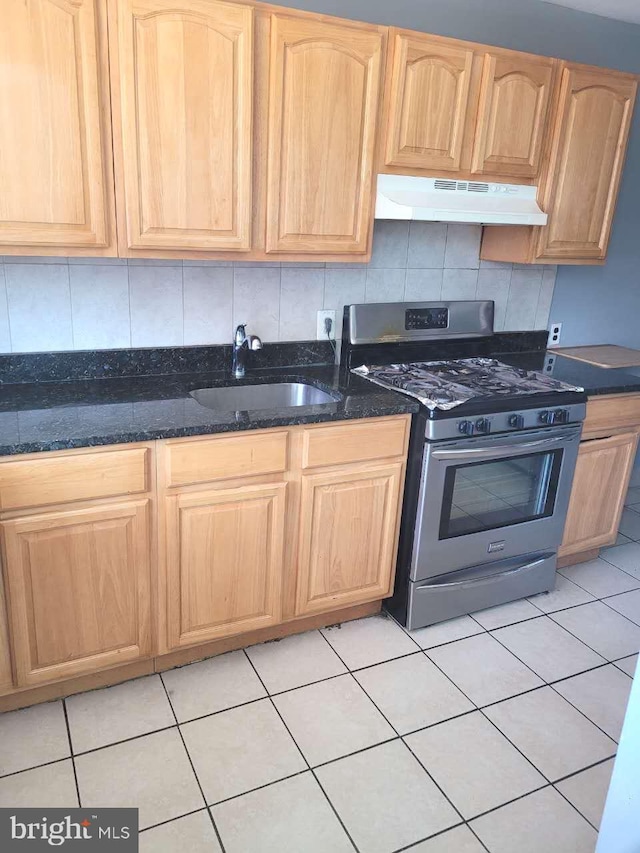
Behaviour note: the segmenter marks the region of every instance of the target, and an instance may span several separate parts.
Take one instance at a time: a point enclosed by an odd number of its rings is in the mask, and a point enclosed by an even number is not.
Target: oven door
[[[532,430],[520,433],[425,444],[411,568],[411,579],[417,581],[488,562],[539,551],[555,551],[561,543],[579,445],[581,425]]]

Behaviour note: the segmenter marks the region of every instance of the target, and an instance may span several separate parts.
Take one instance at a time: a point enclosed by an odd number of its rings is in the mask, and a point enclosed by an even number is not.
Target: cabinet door
[[[391,79],[388,94],[385,163],[391,166],[404,166],[414,169],[454,171],[460,170],[467,115],[473,59],[473,48],[434,37],[404,34],[392,31]]]
[[[119,235],[124,249],[239,250],[250,248],[252,162],[252,51],[253,11],[247,6],[207,0],[111,0],[110,25],[114,33],[112,40],[112,79],[114,94],[115,156],[123,182],[124,198],[119,198],[119,216],[127,235]]]
[[[548,122],[554,63],[553,59],[516,53],[488,52],[484,55],[480,96],[480,101],[472,161],[472,172],[509,176],[536,177],[540,169],[541,152]]]
[[[11,691],[13,684],[13,677],[11,661],[11,656],[8,625],[8,616],[6,608],[6,598],[4,590],[4,585],[1,570],[0,573],[0,695],[7,692]]]
[[[286,483],[275,483],[178,495],[167,498],[167,585],[169,646],[174,649],[265,627],[281,621],[281,596]]]
[[[606,254],[637,86],[636,80],[629,76],[603,70],[568,66],[563,69],[559,104],[552,150],[548,197],[542,201],[549,216],[549,224],[542,229],[537,254],[544,258],[604,259]]]
[[[341,471],[304,475],[302,479],[297,598],[297,614],[304,615],[384,598],[391,593],[396,556],[400,493],[403,475],[403,462],[361,468],[351,467]]]
[[[86,674],[107,667],[125,663],[150,654],[150,566],[149,501],[141,500],[84,509],[73,509],[4,521],[1,525],[5,548],[10,618],[18,685],[24,686]]]
[[[47,248],[106,247],[114,237],[111,219],[113,212],[109,105],[106,51],[106,26],[98,0],[3,0],[0,29],[0,245]]]
[[[266,251],[280,251],[342,253],[366,253],[372,221],[372,197],[375,135],[378,106],[382,42],[382,36],[376,28],[344,26],[319,20],[272,15],[270,63]]]
[[[629,433],[607,438],[581,442],[565,528],[563,542],[558,555],[563,556],[597,548],[615,541],[634,459],[638,440],[638,435]]]

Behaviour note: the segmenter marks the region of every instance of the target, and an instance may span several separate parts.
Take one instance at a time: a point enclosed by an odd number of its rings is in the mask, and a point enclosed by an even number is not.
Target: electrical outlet
[[[325,320],[331,320],[331,329],[329,335],[330,339],[335,340],[336,310],[319,310],[317,313],[317,340],[328,340],[327,331],[325,325]]]
[[[560,342],[562,327],[562,323],[552,323],[549,328],[549,334],[548,347],[551,348],[560,346]]]
[[[555,364],[557,357],[555,354],[547,354],[545,361],[544,371],[547,373],[553,374]]]

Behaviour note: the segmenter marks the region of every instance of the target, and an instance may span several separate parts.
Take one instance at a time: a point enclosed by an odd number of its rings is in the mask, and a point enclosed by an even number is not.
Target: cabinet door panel
[[[167,498],[167,576],[169,644],[173,649],[277,624],[281,619],[281,591],[286,482],[186,494]]]
[[[94,0],[3,0],[0,33],[0,245],[34,247],[107,247],[112,239],[112,196],[109,100],[106,86],[106,22],[102,20],[100,3]]]
[[[287,251],[306,252],[365,253],[368,245],[373,177],[373,160],[381,62],[382,36],[376,29],[355,28],[305,19],[295,19],[273,15],[271,19],[271,64],[269,90],[269,138],[266,247],[268,252]]]
[[[597,548],[615,541],[637,446],[638,436],[634,433],[607,438],[581,442],[562,545],[559,551],[559,557]]]
[[[297,613],[301,615],[383,598],[390,594],[396,557],[398,509],[404,464],[398,462],[389,465],[322,474],[304,475],[302,481],[301,513],[297,600]]]
[[[126,209],[126,247],[133,249],[250,249],[251,204],[252,62],[253,11],[248,7],[209,0],[121,0],[112,6],[115,27],[117,18],[119,75],[114,74],[113,87],[119,86],[121,109],[121,140],[116,137],[115,150],[124,171],[124,198],[119,201]]]
[[[77,509],[15,519],[2,523],[6,557],[6,573],[9,591],[10,613],[18,686],[24,686],[80,675],[133,660],[150,653],[150,570],[149,501],[143,500],[89,509]]]
[[[494,175],[536,177],[539,171],[542,146],[548,119],[554,60],[543,57],[530,58],[516,53],[509,55],[486,53],[484,57],[478,119],[473,155],[472,171],[476,173],[488,172]]]
[[[386,132],[386,165],[435,170],[455,171],[460,169],[466,122],[474,50],[463,46],[457,47],[440,39],[394,33],[391,81],[388,97],[388,126]]]
[[[550,198],[544,202],[550,222],[542,230],[537,255],[550,258],[605,258],[624,157],[637,85],[635,80],[608,71],[574,69],[570,65],[563,70],[558,118],[552,153],[552,173]]]

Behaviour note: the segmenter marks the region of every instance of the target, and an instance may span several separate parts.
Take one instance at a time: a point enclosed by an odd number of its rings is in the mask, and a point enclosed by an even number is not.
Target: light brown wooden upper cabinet
[[[539,173],[556,63],[554,59],[391,28],[389,45],[387,85],[385,91],[385,132],[384,165],[398,170],[437,173],[456,172],[462,177],[483,174],[534,179]]]
[[[372,222],[372,192],[374,172],[374,152],[378,107],[383,36],[379,28],[359,25],[329,23],[313,17],[291,17],[275,14],[271,18],[271,32],[269,93],[266,251],[271,252],[324,253],[367,253]]]
[[[0,32],[0,247],[5,254],[74,254],[115,255],[115,235],[110,133],[106,23],[102,0],[2,0]]]
[[[604,259],[606,255],[638,81],[632,76],[601,69],[567,64],[562,69],[561,87],[552,147],[547,191],[543,200],[544,208],[549,213],[549,224],[541,230],[537,251],[539,257],[560,260],[564,258]]]
[[[488,173],[492,175],[534,178],[540,173],[541,158],[548,122],[555,63],[553,59],[510,51],[488,50],[483,56],[477,124],[475,133],[471,169],[474,174]]]
[[[387,165],[441,171],[457,171],[461,169],[463,143],[469,120],[468,112],[470,88],[474,55],[473,46],[453,40],[392,29],[390,33],[386,98],[387,121],[385,147],[385,161]]]
[[[253,50],[253,10],[248,6],[208,0],[109,0],[109,11],[115,157],[118,198],[119,249],[124,257],[132,250],[248,250],[251,242]]]

